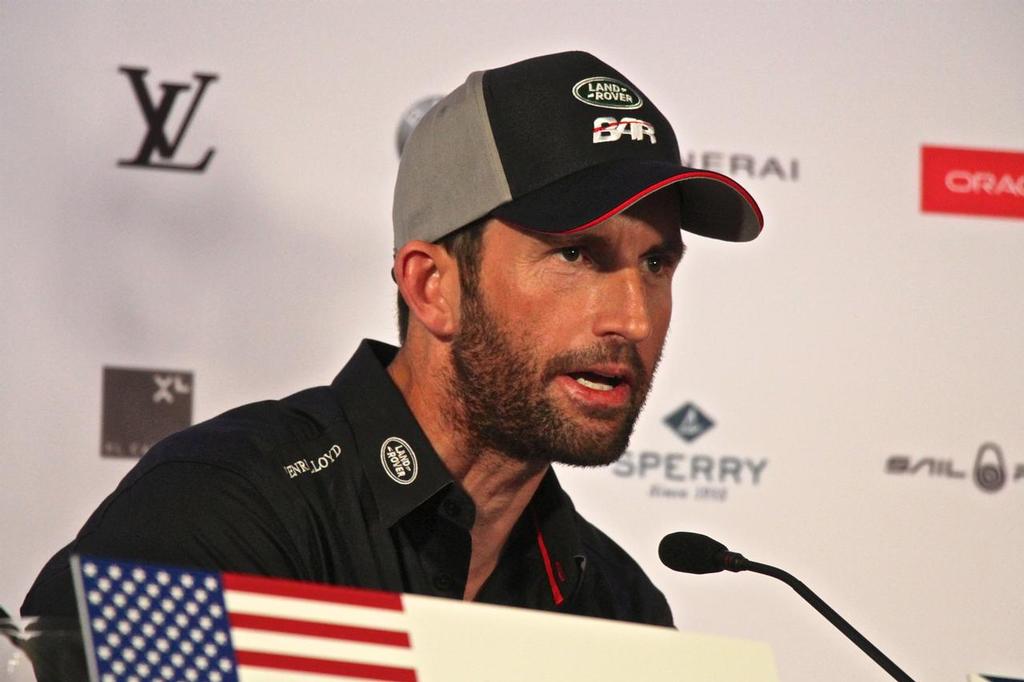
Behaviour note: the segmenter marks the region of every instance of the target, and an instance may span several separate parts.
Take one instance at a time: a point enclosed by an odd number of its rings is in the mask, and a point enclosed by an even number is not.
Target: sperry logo
[[[178,96],[192,87],[186,83],[162,83],[160,100],[155,102],[144,80],[149,69],[142,68],[120,67],[120,71],[128,77],[147,125],[147,132],[134,159],[123,159],[118,161],[118,166],[127,166],[195,172],[204,172],[216,150],[209,148],[201,160],[190,165],[171,163],[181,143],[209,83],[218,79],[215,74],[194,73],[198,87],[176,131],[169,137],[166,128]],[[160,160],[153,160],[154,152]]]
[[[411,484],[416,478],[418,471],[418,465],[413,449],[403,440],[396,437],[390,437],[382,443],[380,453],[382,466],[389,477],[397,483],[404,485]]]
[[[574,97],[580,101],[590,105],[605,108],[632,110],[640,108],[643,104],[643,100],[636,91],[623,82],[613,78],[600,76],[584,79],[575,84],[572,91]]]
[[[652,144],[656,144],[655,129],[651,123],[635,118],[623,117],[620,121],[613,117],[599,117],[594,120],[593,127],[593,143],[615,142],[621,139],[627,132],[630,140],[640,141],[647,137]]]
[[[691,442],[699,437],[708,430],[714,426],[714,422],[692,402],[688,402],[664,419],[664,423],[686,442]]]

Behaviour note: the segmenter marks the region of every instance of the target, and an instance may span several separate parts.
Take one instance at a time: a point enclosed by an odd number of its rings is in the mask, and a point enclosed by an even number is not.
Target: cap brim
[[[616,160],[580,171],[504,204],[493,210],[492,215],[532,231],[562,233],[585,230],[625,210],[648,195],[672,185],[680,196],[681,228],[689,232],[726,241],[743,242],[756,238],[764,225],[760,209],[748,192],[731,178],[715,172],[684,167],[670,162],[643,160]]]

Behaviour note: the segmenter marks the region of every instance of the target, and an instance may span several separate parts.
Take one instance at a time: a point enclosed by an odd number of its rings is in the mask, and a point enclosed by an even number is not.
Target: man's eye
[[[563,259],[568,262],[575,262],[579,260],[582,254],[580,247],[563,247],[558,251]]]
[[[661,272],[666,265],[666,259],[660,256],[649,256],[647,259],[647,267],[650,272],[656,274]]]

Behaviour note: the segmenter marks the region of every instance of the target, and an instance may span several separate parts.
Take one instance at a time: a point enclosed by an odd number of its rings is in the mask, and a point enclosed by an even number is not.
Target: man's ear
[[[410,311],[410,317],[415,317],[433,336],[449,339],[457,329],[459,306],[459,281],[456,261],[441,245],[415,240],[404,245],[395,255],[393,276]]]

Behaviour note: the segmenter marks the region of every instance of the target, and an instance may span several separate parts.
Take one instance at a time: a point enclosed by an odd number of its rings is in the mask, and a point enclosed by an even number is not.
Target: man
[[[80,553],[451,597],[665,625],[673,624],[666,600],[625,552],[577,513],[550,468],[552,461],[585,466],[609,464],[622,454],[650,385],[670,321],[672,276],[683,253],[680,228],[719,239],[749,241],[761,230],[761,216],[751,197],[727,177],[681,167],[674,132],[646,95],[618,72],[587,53],[554,54],[475,74],[428,112],[405,145],[395,191],[393,275],[400,292],[401,349],[366,340],[332,385],[237,409],[167,438],[149,452],[91,517],[75,540],[49,561],[22,606],[25,614],[68,615],[75,611],[67,558]]]

